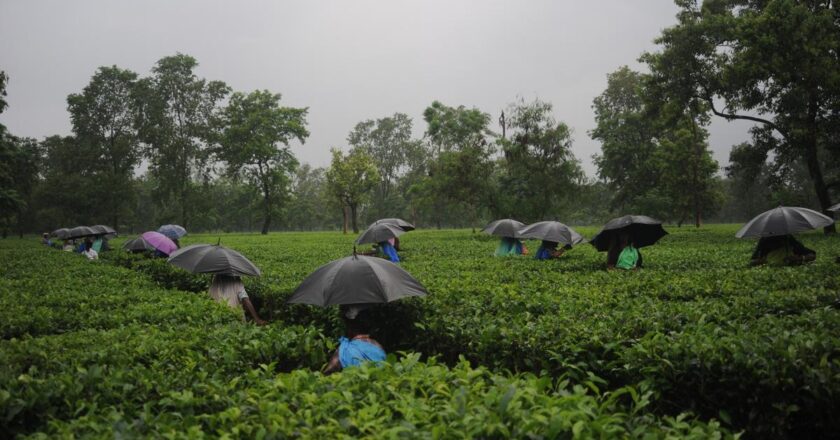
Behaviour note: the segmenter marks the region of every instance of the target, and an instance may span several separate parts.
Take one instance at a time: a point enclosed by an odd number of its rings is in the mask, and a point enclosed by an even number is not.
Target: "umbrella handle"
[[[357,253],[356,246],[354,243],[353,250],[353,254],[354,260],[357,256]]]

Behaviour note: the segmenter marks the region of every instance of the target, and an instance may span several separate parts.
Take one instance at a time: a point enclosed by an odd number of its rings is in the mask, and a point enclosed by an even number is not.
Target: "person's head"
[[[351,338],[357,335],[370,333],[370,321],[366,308],[342,305],[339,310],[346,329],[347,336]]]
[[[90,238],[86,238],[88,239],[85,239],[84,244],[85,250],[90,250],[92,247],[93,243]]]
[[[47,233],[43,233],[42,236],[45,240],[48,239],[49,239],[49,234]]]
[[[619,237],[619,243],[621,247],[625,247],[631,244],[631,240],[629,234],[625,232],[622,232]]]

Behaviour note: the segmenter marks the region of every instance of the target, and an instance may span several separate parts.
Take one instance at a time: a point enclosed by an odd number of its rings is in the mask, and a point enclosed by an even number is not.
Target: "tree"
[[[507,171],[507,178],[501,189],[512,191],[518,207],[517,211],[523,219],[542,220],[548,214],[552,212],[556,213],[561,200],[567,199],[574,191],[577,184],[584,176],[578,161],[574,156],[571,150],[572,141],[570,129],[565,123],[556,121],[552,115],[552,104],[537,99],[530,103],[520,102],[509,107],[506,131],[510,133],[510,137],[498,140],[504,153],[504,164]]]
[[[428,177],[415,186],[418,197],[432,207],[436,222],[440,225],[441,208],[448,205],[461,205],[467,212],[470,224],[474,226],[478,216],[478,212],[488,199],[490,194],[490,178],[494,165],[491,159],[493,152],[492,144],[488,140],[493,134],[489,129],[490,115],[476,108],[468,109],[463,106],[453,107],[447,106],[435,100],[424,112],[424,119],[427,124],[425,135],[431,145],[432,155],[429,165]]]
[[[759,2],[744,0],[704,2],[700,8],[695,1],[679,0],[678,24],[663,31],[657,42],[663,47],[661,52],[644,55],[642,59],[649,64],[654,81],[671,90],[679,90],[684,99],[704,100],[713,114],[727,120],[745,120],[760,124],[753,132],[755,141],[763,143],[775,161],[788,162],[799,160],[806,165],[813,189],[821,209],[826,212],[831,203],[831,193],[840,187],[840,160],[825,160],[840,156],[837,128],[840,124],[840,59],[836,56],[840,40],[836,6],[829,2],[797,2],[789,0],[771,0]],[[825,228],[825,233],[834,233],[834,224]]]
[[[412,120],[406,114],[396,113],[392,116],[374,120],[368,120],[358,123],[350,133],[347,140],[351,147],[363,149],[374,159],[381,178],[373,204],[377,209],[377,214],[381,216],[395,216],[394,207],[400,203],[393,193],[398,183],[398,179],[408,170],[410,157],[423,148],[422,142],[412,138]]]
[[[179,54],[160,59],[152,71],[152,77],[139,81],[142,100],[140,137],[146,145],[146,155],[149,160],[150,171],[159,185],[160,201],[175,201],[180,223],[187,227],[196,211],[191,198],[197,190],[195,181],[201,178],[207,180],[210,173],[209,164],[210,156],[209,145],[217,138],[213,128],[218,126],[219,111],[218,104],[229,92],[228,87],[221,81],[207,81],[196,76],[194,70],[198,64],[194,58],[187,55]]]
[[[343,208],[344,226],[344,233],[347,233],[348,208],[352,223],[353,233],[359,233],[357,220],[359,207],[368,200],[371,192],[379,181],[380,177],[373,158],[362,149],[351,149],[348,155],[343,155],[338,149],[331,149],[332,157],[331,165],[326,174],[327,184],[331,193],[340,203]]]
[[[129,210],[133,202],[134,190],[132,183],[134,171],[140,160],[139,139],[136,127],[138,120],[138,112],[137,73],[111,66],[100,67],[82,93],[69,95],[67,101],[74,132],[78,141],[93,149],[93,160],[85,165],[92,169],[98,201],[106,212],[110,213],[110,220],[115,228],[119,228],[121,214]]]
[[[296,139],[303,143],[310,133],[306,130],[306,119],[307,109],[280,107],[280,95],[264,90],[251,92],[248,96],[238,92],[233,94],[224,112],[224,126],[222,138],[222,147],[217,150],[217,156],[227,164],[227,174],[231,176],[242,175],[262,193],[264,218],[261,233],[266,235],[270,227],[273,212],[280,199],[287,195],[290,178],[297,165],[297,161],[289,148],[289,141]]]
[[[291,185],[291,199],[289,205],[289,213],[287,217],[287,223],[290,228],[306,230],[315,230],[331,226],[328,214],[330,210],[330,201],[326,199],[327,193],[326,170],[322,168],[314,168],[307,164],[303,164],[296,169]]]
[[[645,114],[645,76],[625,66],[608,75],[608,85],[604,92],[593,100],[593,107],[595,112],[596,128],[588,132],[591,138],[601,143],[601,154],[593,156],[599,177],[606,181],[613,193],[612,205],[622,211],[635,203],[637,198],[645,194],[657,185],[658,170],[654,161],[656,129],[654,119]]]

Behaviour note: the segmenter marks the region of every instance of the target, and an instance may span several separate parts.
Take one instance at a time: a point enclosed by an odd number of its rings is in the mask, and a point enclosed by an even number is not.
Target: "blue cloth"
[[[382,254],[390,261],[395,263],[399,263],[400,261],[399,257],[394,246],[389,243],[390,242],[384,241],[379,243],[379,249]]]
[[[83,242],[79,244],[75,251],[77,253],[82,253],[86,251],[86,246],[84,242]]]
[[[558,244],[553,242],[543,241],[541,245],[538,249],[534,257],[539,260],[547,260],[552,258],[552,254],[556,249]]]
[[[386,355],[383,349],[371,343],[361,340],[349,340],[344,336],[339,339],[339,346],[338,350],[339,358],[342,368],[347,368],[353,366],[357,366],[366,361],[380,362],[385,360]]]

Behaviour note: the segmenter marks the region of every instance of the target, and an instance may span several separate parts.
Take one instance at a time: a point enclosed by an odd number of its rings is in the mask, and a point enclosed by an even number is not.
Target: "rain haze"
[[[226,82],[235,91],[266,89],[283,95],[283,105],[309,108],[309,137],[305,144],[292,146],[298,160],[317,166],[329,165],[329,147],[347,148],[346,135],[358,122],[404,112],[414,119],[414,134],[421,137],[425,128],[421,112],[435,100],[454,106],[478,107],[496,120],[505,106],[518,99],[541,99],[553,103],[555,116],[573,128],[575,153],[589,176],[596,175],[591,156],[600,152],[600,145],[587,136],[594,123],[592,100],[606,88],[606,75],[623,65],[643,70],[637,59],[642,52],[656,49],[653,41],[663,28],[673,25],[677,9],[671,0],[529,1],[266,1],[224,2],[203,0],[122,2],[104,1],[3,1],[0,5],[0,69],[9,73],[8,108],[0,118],[14,135],[40,138],[55,134],[70,134],[71,126],[66,107],[66,95],[81,91],[99,66],[116,65],[147,76],[158,59],[181,52],[197,58],[199,77]],[[710,145],[722,167],[727,163],[730,146],[748,139],[748,123],[727,123],[717,119],[711,126]]]

